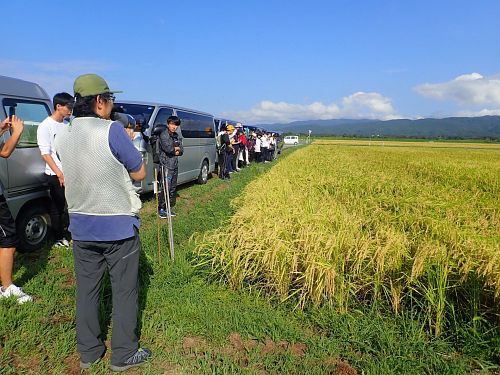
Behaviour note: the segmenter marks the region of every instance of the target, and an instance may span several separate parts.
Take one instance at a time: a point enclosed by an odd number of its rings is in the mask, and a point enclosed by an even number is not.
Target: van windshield
[[[13,98],[4,98],[2,101],[3,108],[6,116],[14,114],[24,121],[24,130],[18,143],[17,147],[21,148],[26,147],[37,147],[37,132],[38,126],[45,118],[51,114],[51,113],[46,103],[35,101],[25,100]]]
[[[140,115],[144,117],[144,124],[148,124],[153,112],[155,107],[154,106],[138,104],[125,103],[121,103],[117,102],[116,105],[123,109],[123,112],[127,114],[133,115],[135,116]]]

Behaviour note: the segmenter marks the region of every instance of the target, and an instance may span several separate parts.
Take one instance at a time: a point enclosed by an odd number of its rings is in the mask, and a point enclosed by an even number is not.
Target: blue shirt
[[[133,237],[135,234],[135,228],[139,228],[140,224],[140,220],[138,216],[121,215],[109,216],[98,216],[69,213],[70,222],[69,231],[71,232],[73,240],[84,241],[115,241]],[[143,162],[141,154],[135,147],[120,123],[115,122],[111,124],[109,132],[109,146],[112,153],[124,166],[128,172],[135,172],[139,170]]]

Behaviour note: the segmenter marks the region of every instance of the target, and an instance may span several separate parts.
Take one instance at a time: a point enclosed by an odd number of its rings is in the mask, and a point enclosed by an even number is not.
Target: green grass
[[[153,349],[154,359],[142,368],[127,373],[144,374],[306,374],[353,373],[353,367],[360,374],[467,374],[473,369],[482,369],[485,374],[498,370],[486,370],[499,355],[495,351],[495,333],[488,322],[478,322],[477,327],[464,326],[452,336],[437,339],[429,337],[420,318],[410,314],[395,316],[385,306],[362,306],[345,314],[339,314],[325,307],[298,311],[290,304],[272,302],[252,291],[232,291],[222,283],[212,281],[192,266],[194,244],[189,239],[193,234],[224,227],[235,210],[230,204],[248,183],[266,173],[274,164],[262,164],[249,167],[226,182],[213,178],[205,185],[188,185],[180,189],[174,224],[176,260],[173,265],[168,258],[166,221],[161,222],[161,260],[157,253],[157,226],[154,197],[147,198],[142,212],[141,237],[144,251],[141,258],[140,327],[141,344]],[[37,254],[19,256],[16,260],[16,281],[29,293],[35,296],[35,303],[18,306],[14,301],[0,300],[0,374],[79,374],[75,337],[75,285],[71,251],[59,248],[46,249]],[[102,318],[108,349],[110,336],[110,288],[107,282],[103,291]],[[108,374],[109,350],[103,362],[87,373],[93,374]],[[279,163],[286,163],[287,154],[294,151],[286,151]]]
[[[357,141],[366,140],[374,142],[380,141],[381,142],[393,141],[415,143],[415,142],[422,143],[420,142],[429,143],[437,142],[442,143],[475,143],[482,144],[480,143],[489,144],[491,143],[496,144],[500,143],[500,139],[467,139],[439,138],[410,138],[412,137],[405,138],[383,137],[365,137],[341,136],[325,135],[317,134],[311,136],[311,142],[315,141],[330,140],[350,140]]]

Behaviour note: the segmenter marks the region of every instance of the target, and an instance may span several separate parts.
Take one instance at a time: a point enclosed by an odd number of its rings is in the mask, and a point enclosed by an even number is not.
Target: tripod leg
[[[157,212],[156,216],[157,226],[157,237],[158,255],[158,259],[160,263],[161,261],[161,246],[160,225],[160,220]],[[154,190],[156,198],[156,206],[158,207],[159,202],[158,195],[158,172],[156,168],[154,168],[154,180],[155,178],[154,185]]]
[[[164,186],[164,194],[167,210],[167,216],[169,236],[169,243],[171,258],[173,262],[174,258],[174,246],[173,235],[172,220],[170,202],[170,198],[169,193],[166,192],[169,191],[169,184],[168,177],[165,173],[165,168],[166,167],[162,166],[162,170]]]

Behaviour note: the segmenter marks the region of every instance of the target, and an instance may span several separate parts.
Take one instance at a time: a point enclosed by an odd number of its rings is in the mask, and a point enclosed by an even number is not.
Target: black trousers
[[[169,189],[168,191],[170,203],[170,207],[173,208],[176,203],[176,192],[178,172],[178,168],[173,169],[168,169],[167,167],[163,167],[164,173],[166,174],[165,178],[167,179]],[[164,190],[164,185],[165,185],[163,180],[164,176],[162,175],[161,166],[160,167],[159,183],[158,200],[158,205],[159,205],[158,209],[166,209],[166,204]]]
[[[262,161],[268,161],[268,148],[266,147],[261,147],[261,153]]]
[[[218,174],[219,178],[224,178],[228,176],[228,174],[226,170],[227,157],[227,153],[225,149],[219,151],[218,166]]]
[[[65,196],[65,191],[64,187],[61,187],[59,181],[58,177],[54,175],[46,175],[49,187],[51,199],[50,212],[51,224],[53,233],[56,240],[62,239],[64,237],[63,218],[66,203]]]
[[[262,154],[261,156],[261,152],[256,152],[254,153],[255,157],[255,161],[258,163],[260,163],[262,161],[261,158]]]
[[[138,308],[138,281],[139,259],[141,245],[137,229],[135,236],[127,239],[112,242],[74,241],[73,248],[77,290],[76,297],[76,323],[77,349],[83,362],[92,362],[101,357],[105,350],[105,346],[103,342],[99,319],[100,292],[106,268],[109,272],[112,290],[112,332],[111,345],[112,349],[111,362],[114,366],[124,362],[138,350],[137,326]]]
[[[238,167],[238,159],[239,145],[233,145],[234,151],[233,156],[231,160],[231,166],[233,171],[236,171]]]

